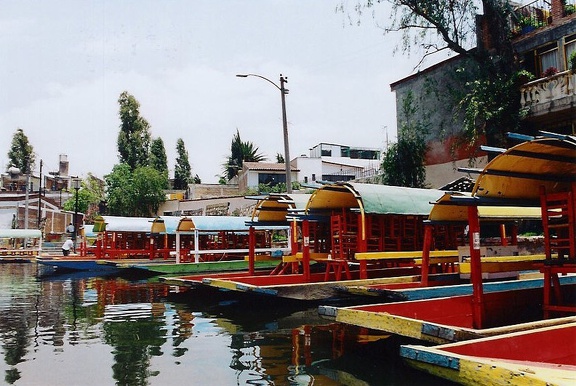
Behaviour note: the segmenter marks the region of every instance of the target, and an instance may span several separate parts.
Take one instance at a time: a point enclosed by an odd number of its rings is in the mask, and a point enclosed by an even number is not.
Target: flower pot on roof
[[[524,34],[528,33],[542,26],[542,22],[539,21],[536,17],[532,16],[524,16],[519,19],[519,24],[521,28],[521,33]]]

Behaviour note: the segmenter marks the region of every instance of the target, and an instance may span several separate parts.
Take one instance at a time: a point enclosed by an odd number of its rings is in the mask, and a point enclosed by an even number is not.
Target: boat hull
[[[494,385],[516,385],[541,384],[572,385],[576,383],[576,322],[568,324],[541,328],[468,341],[431,347],[412,345],[401,345],[400,355],[413,367],[460,384],[467,385],[489,384]]]

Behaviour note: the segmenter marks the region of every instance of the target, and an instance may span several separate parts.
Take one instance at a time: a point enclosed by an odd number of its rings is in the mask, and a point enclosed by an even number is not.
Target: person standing
[[[74,245],[74,244],[73,240],[71,238],[67,238],[65,242],[63,243],[62,248],[62,252],[64,256],[69,256],[71,248],[72,249]]]

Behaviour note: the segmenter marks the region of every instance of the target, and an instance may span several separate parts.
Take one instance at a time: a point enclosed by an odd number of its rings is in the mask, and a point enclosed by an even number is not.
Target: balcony
[[[576,12],[576,0],[565,0],[561,9],[554,9],[558,5],[553,4],[548,0],[536,0],[525,5],[515,8],[510,17],[511,29],[513,37],[527,34],[535,30],[552,24],[554,18],[562,18],[570,15]]]
[[[521,88],[521,107],[529,109],[529,117],[537,117],[552,114],[558,114],[562,116],[573,114],[576,107],[576,72],[565,71],[549,77],[538,79],[525,84]]]

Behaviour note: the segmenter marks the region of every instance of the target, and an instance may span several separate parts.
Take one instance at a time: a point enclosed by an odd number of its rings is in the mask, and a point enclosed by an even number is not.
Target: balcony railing
[[[535,80],[526,84],[521,87],[521,103],[522,107],[531,107],[535,105],[561,99],[569,96],[576,95],[576,72],[566,71],[548,77]]]

